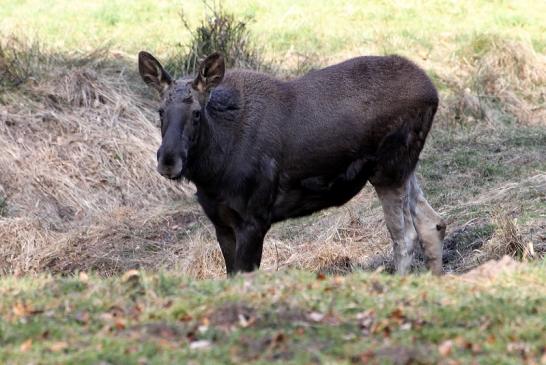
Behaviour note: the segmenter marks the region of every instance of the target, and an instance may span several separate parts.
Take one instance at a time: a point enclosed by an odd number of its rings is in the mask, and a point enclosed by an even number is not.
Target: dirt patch
[[[491,260],[464,274],[460,276],[463,279],[472,281],[493,280],[501,275],[508,274],[517,270],[521,267],[522,263],[515,261],[512,257],[508,256],[504,256],[501,260]]]

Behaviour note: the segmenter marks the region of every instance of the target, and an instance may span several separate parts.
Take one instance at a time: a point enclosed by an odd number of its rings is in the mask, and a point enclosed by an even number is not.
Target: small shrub
[[[246,22],[237,18],[223,9],[221,5],[204,1],[205,6],[209,9],[210,15],[206,17],[196,29],[191,29],[183,13],[182,20],[184,27],[191,33],[191,39],[189,43],[181,46],[181,50],[167,62],[166,67],[170,73],[176,76],[181,74],[186,75],[195,73],[201,60],[212,53],[219,52],[224,56],[227,68],[236,67],[258,70],[268,69],[260,56],[258,48],[253,43]]]
[[[29,43],[16,38],[10,38],[4,42],[0,42],[0,87],[8,88],[9,87],[16,87],[30,79],[46,65],[48,60],[43,54],[41,45],[36,42]]]

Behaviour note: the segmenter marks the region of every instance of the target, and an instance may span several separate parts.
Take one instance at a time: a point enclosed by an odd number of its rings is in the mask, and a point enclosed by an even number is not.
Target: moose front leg
[[[256,222],[241,222],[235,230],[236,242],[236,246],[234,270],[236,272],[249,272],[259,268],[261,261],[264,237],[270,226]]]
[[[226,271],[228,276],[232,276],[235,272],[235,265],[236,243],[234,231],[231,227],[215,224],[216,235],[225,261]]]
[[[217,240],[220,246],[224,258],[227,275],[231,277],[235,272],[236,238],[234,230],[232,226],[234,221],[236,220],[236,216],[229,208],[224,205],[219,203],[214,197],[210,197],[203,192],[198,190],[197,194],[198,200],[202,207],[205,213],[213,223],[215,228]]]

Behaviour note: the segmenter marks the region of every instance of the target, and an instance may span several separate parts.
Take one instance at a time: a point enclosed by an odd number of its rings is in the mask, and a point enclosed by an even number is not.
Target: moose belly
[[[364,186],[366,182],[373,174],[375,163],[370,159],[363,158],[353,162],[339,173],[335,174],[312,176],[306,177],[302,179],[293,180],[288,177],[282,177],[279,185],[279,189],[273,207],[272,218],[273,222],[281,221],[285,219],[308,215],[319,210],[334,206],[339,206],[344,204],[358,193]]]

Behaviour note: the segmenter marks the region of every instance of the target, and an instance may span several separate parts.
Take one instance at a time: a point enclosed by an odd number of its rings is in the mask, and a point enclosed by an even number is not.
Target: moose
[[[198,201],[214,226],[228,275],[255,270],[260,266],[264,238],[273,223],[310,214],[329,207],[343,205],[358,193],[369,180],[381,201],[386,225],[393,242],[394,266],[397,273],[406,275],[412,263],[414,248],[418,243],[422,247],[427,266],[435,274],[442,274],[442,246],[446,225],[426,200],[414,172],[438,106],[438,95],[434,86],[423,70],[410,61],[400,56],[371,56],[359,57],[309,73],[293,80],[280,80],[266,74],[248,70],[226,69],[224,58],[220,53],[211,54],[200,63],[196,77],[174,79],[150,53],[141,50],[138,57],[139,72],[144,82],[159,92],[161,100],[158,109],[161,126],[162,143],[157,152],[157,171],[167,179],[192,181],[196,187]]]

